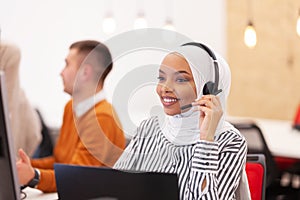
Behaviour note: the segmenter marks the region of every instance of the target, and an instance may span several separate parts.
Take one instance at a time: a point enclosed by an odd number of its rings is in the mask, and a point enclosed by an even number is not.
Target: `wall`
[[[2,31],[2,39],[16,43],[20,47],[22,52],[21,71],[20,79],[23,87],[28,97],[34,106],[40,109],[48,124],[54,126],[60,126],[63,111],[63,107],[69,96],[63,92],[62,81],[59,75],[64,65],[64,59],[68,51],[69,45],[76,40],[87,39],[94,39],[105,41],[116,35],[132,29],[134,20],[137,14],[139,8],[143,8],[150,27],[158,28],[162,27],[167,15],[173,16],[175,25],[178,32],[187,36],[194,40],[205,42],[218,51],[221,55],[226,55],[226,38],[225,29],[226,25],[225,10],[225,1],[215,0],[206,1],[190,0],[189,1],[171,0],[159,1],[161,0],[128,0],[124,1],[120,0],[91,0],[85,1],[77,0],[66,0],[62,1],[58,0],[47,1],[35,0],[0,0],[0,24]],[[117,29],[114,35],[106,35],[101,31],[103,17],[110,8],[115,15],[117,23]],[[114,91],[114,85],[119,82],[120,76],[116,75],[120,70],[114,70],[106,84],[105,88],[110,99]],[[122,74],[127,73],[123,66],[116,64],[115,69],[123,69]],[[135,57],[135,64],[143,62],[143,58]],[[136,116],[134,110],[129,110],[130,116]],[[140,112],[149,112],[149,110],[140,110]],[[145,105],[148,99],[144,97]]]
[[[297,106],[300,102],[300,38],[296,33],[296,22],[298,11],[300,4],[299,0],[263,0],[255,0],[243,1],[227,0],[227,16],[228,20],[227,25],[227,55],[232,71],[232,88],[228,107],[230,115],[245,116],[251,116],[264,118],[283,119],[293,120]],[[252,49],[247,48],[243,42],[243,35],[249,14],[252,16],[257,33],[258,42],[256,47]],[[252,9],[249,9],[249,2]]]

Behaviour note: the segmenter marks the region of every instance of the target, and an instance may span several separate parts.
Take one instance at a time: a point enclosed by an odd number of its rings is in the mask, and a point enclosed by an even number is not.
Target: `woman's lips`
[[[177,103],[179,99],[172,97],[161,97],[162,104],[167,107],[168,106],[170,106]]]

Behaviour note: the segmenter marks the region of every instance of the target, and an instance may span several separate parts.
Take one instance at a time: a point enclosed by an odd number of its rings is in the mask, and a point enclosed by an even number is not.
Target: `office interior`
[[[237,124],[253,122],[260,127],[274,159],[282,170],[286,169],[300,160],[300,131],[293,128],[297,113],[300,107],[300,2],[296,0],[242,0],[238,1],[230,0],[190,1],[170,0],[125,0],[96,0],[82,1],[66,0],[62,1],[14,0],[0,0],[0,16],[1,40],[11,42],[19,46],[22,54],[20,66],[20,81],[25,92],[30,101],[41,113],[47,125],[54,130],[53,134],[54,142],[62,120],[63,108],[69,97],[63,90],[63,85],[60,75],[69,46],[72,42],[83,39],[94,39],[105,42],[138,28],[146,28],[165,29],[180,33],[193,40],[207,44],[214,49],[228,61],[232,75],[231,92],[229,96],[226,113],[230,121]],[[136,67],[153,64],[153,57],[157,65],[162,57],[154,53],[144,58],[137,52],[127,57],[115,55],[115,68],[108,77],[104,87],[108,100],[114,103],[113,97],[118,90],[118,83]],[[125,128],[127,120],[131,120],[137,126],[142,119],[150,116],[157,108],[160,113],[159,103],[154,94],[149,91],[154,88],[154,84],[144,87],[148,90],[144,93],[137,87],[128,100],[128,108],[127,119],[122,121]],[[250,21],[256,33],[256,43],[247,46],[244,40],[245,30]],[[286,176],[282,182],[286,181],[299,191],[300,185],[300,169],[297,168],[295,177]],[[132,137],[131,133],[135,127],[128,127],[128,138]],[[150,98],[144,97],[150,94]],[[122,113],[118,113],[122,119]]]

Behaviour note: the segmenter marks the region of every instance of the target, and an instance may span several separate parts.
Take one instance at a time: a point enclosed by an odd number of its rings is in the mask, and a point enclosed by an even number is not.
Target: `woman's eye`
[[[188,82],[189,80],[185,78],[177,78],[176,81],[179,82]]]
[[[159,76],[158,78],[157,76],[158,81],[160,82],[164,80],[164,77]]]

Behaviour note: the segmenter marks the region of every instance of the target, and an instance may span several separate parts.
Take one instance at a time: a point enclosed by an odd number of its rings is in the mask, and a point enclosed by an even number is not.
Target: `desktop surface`
[[[273,156],[277,157],[281,157],[293,159],[300,159],[300,131],[292,128],[292,121],[282,120],[266,119],[258,118],[236,117],[231,116],[227,118],[230,122],[239,123],[243,123],[254,122],[260,127],[265,138],[267,144]]]
[[[115,170],[116,169],[97,167],[90,167],[74,165],[56,164],[54,165],[58,195],[59,199],[67,200],[70,199],[99,199],[122,200],[169,200],[167,199],[174,200],[179,199],[179,195],[177,175],[176,174],[145,172],[127,172]]]
[[[26,187],[26,188],[22,190],[23,194],[21,194],[21,199],[28,200],[58,200],[58,196],[56,192],[50,193],[45,193],[40,190],[34,188]]]

